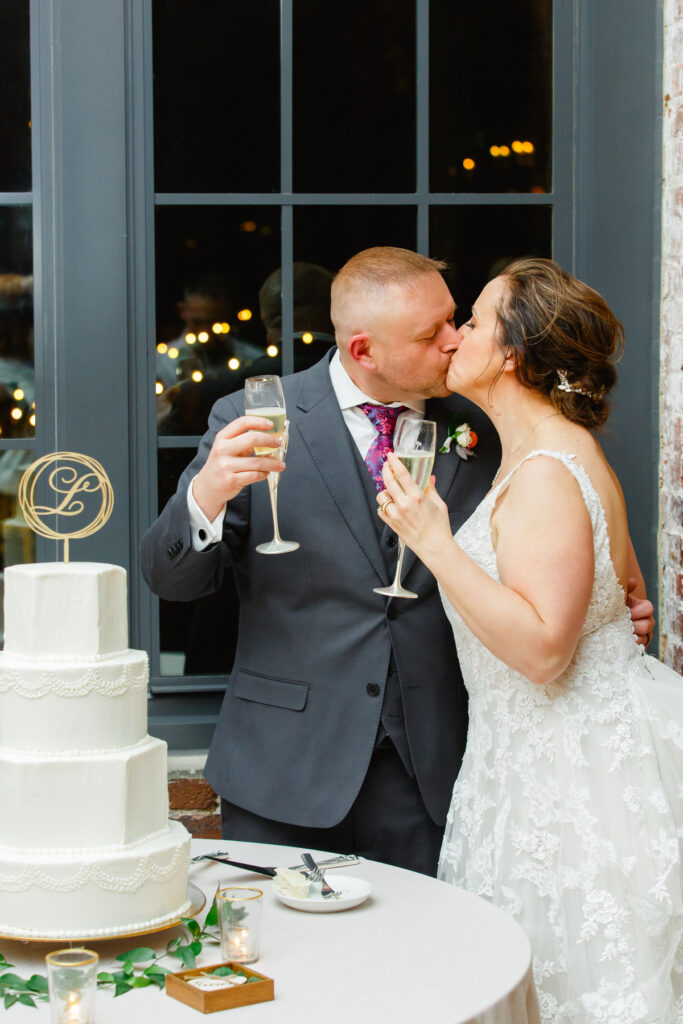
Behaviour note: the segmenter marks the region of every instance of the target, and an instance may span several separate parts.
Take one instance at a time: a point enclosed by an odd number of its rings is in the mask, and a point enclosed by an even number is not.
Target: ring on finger
[[[388,499],[379,505],[378,512],[379,514],[380,512],[384,513],[389,505],[394,502],[393,498],[389,497]]]

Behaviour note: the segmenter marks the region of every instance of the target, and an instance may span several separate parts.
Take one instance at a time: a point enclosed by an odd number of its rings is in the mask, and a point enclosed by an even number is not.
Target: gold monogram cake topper
[[[94,459],[76,452],[57,452],[39,458],[28,467],[21,478],[18,490],[18,503],[29,527],[39,535],[64,542],[64,563],[69,562],[69,540],[86,537],[98,531],[106,522],[111,514],[114,502],[113,490],[109,479],[101,464]],[[55,492],[55,506],[39,503],[36,499],[36,490],[39,484]],[[75,529],[68,531],[55,529],[49,523],[58,523],[58,517],[73,518]],[[87,514],[92,516],[82,525],[77,525]],[[97,512],[91,515],[98,504]]]

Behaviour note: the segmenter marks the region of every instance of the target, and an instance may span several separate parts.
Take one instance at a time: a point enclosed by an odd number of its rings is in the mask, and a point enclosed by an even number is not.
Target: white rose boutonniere
[[[444,454],[450,451],[451,445],[455,442],[455,450],[461,458],[466,460],[475,455],[473,450],[478,442],[478,436],[466,421],[462,420],[461,414],[456,414],[450,419],[447,437],[438,452]]]

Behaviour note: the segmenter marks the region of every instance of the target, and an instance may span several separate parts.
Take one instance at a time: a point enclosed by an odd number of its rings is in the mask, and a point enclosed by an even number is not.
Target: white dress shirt
[[[337,351],[330,361],[329,370],[332,386],[339,404],[344,421],[348,428],[362,458],[364,459],[377,433],[369,418],[359,406],[366,403],[382,404],[362,392],[352,380],[343,366]],[[193,495],[191,482],[187,492],[187,498],[193,549],[202,552],[208,545],[221,541],[225,506],[211,523],[199,507]],[[396,427],[405,419],[423,419],[425,404],[424,398],[390,403],[390,406],[406,406],[405,411],[398,416]]]

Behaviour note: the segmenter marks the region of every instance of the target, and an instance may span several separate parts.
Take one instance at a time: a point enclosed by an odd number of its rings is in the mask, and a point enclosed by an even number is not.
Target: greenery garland
[[[102,989],[113,988],[114,997],[122,995],[134,989],[156,985],[162,990],[165,986],[165,975],[173,972],[160,965],[159,961],[170,956],[180,960],[186,970],[196,968],[196,959],[205,943],[220,944],[220,938],[217,930],[218,914],[215,898],[202,926],[193,918],[180,919],[187,936],[178,936],[167,943],[164,952],[158,955],[151,947],[137,947],[116,957],[122,964],[121,970],[113,972],[99,972],[97,976],[97,987]],[[0,995],[7,1010],[17,1003],[37,1008],[37,1003],[49,1001],[48,984],[46,976],[35,974],[24,980],[15,973],[0,973]],[[4,972],[13,966],[0,951],[0,972]]]

